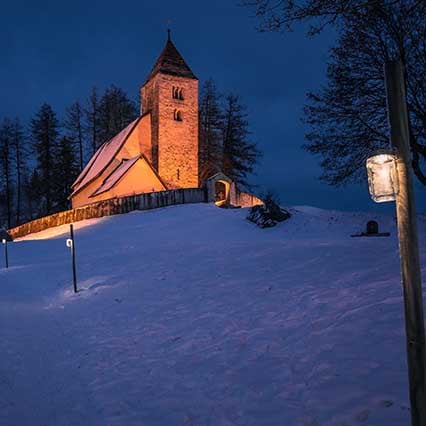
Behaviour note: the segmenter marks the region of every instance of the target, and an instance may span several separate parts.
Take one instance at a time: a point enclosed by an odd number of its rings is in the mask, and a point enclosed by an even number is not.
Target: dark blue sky
[[[74,0],[69,2],[48,0],[30,1],[17,0],[2,4],[0,19],[0,116],[18,116],[27,121],[44,101],[50,103],[61,117],[66,106],[78,99],[84,101],[93,85],[101,89],[112,83],[124,89],[134,98],[138,97],[139,86],[144,80],[164,45],[168,20],[172,21],[172,39],[202,84],[207,78],[212,77],[223,92],[231,91],[241,96],[249,111],[253,140],[257,141],[264,154],[257,176],[252,180],[263,188],[270,188],[278,194],[284,205],[305,204],[335,209],[392,211],[392,204],[376,205],[370,199],[365,185],[353,185],[339,189],[332,188],[319,182],[318,160],[302,150],[305,129],[300,120],[306,92],[317,89],[324,81],[327,52],[333,41],[332,33],[309,40],[301,30],[290,34],[260,33],[255,30],[257,22],[250,17],[251,11],[238,5],[238,0],[217,0],[210,2],[200,0],[170,1],[124,0],[120,1]],[[426,211],[426,198],[423,190],[417,194],[417,203],[420,210]]]

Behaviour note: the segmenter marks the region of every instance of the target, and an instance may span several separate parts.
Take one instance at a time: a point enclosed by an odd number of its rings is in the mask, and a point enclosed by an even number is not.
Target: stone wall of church
[[[152,119],[152,127],[153,165],[169,188],[189,188],[198,186],[198,80],[179,77],[159,73],[141,89],[142,114],[151,111]],[[174,89],[179,89],[179,97],[173,96]]]
[[[141,87],[141,116],[150,112],[151,128],[151,154],[146,156],[151,162],[155,170],[158,170],[158,141],[159,119],[159,106],[158,101],[159,93],[158,80],[154,78]]]
[[[261,199],[252,194],[245,192],[237,190],[236,192],[236,196],[235,205],[243,208],[252,207],[258,205],[263,205],[264,203]]]

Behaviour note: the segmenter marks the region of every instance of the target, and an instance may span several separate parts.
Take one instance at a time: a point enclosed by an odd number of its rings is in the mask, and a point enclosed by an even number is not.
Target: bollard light
[[[69,238],[69,239],[66,240],[66,245],[68,248],[72,248],[73,244],[73,240]]]
[[[368,182],[370,194],[373,200],[378,203],[383,202],[394,201],[399,192],[399,186],[397,168],[397,156],[391,151],[380,151],[368,158],[366,164],[368,178]]]
[[[8,250],[7,239],[5,238],[2,239],[2,243],[4,246],[5,262],[5,266],[7,270],[9,266],[8,255]]]

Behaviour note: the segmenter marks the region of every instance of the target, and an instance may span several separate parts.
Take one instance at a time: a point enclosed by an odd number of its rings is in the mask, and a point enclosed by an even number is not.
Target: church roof
[[[131,123],[114,137],[100,147],[80,174],[72,186],[73,192],[70,197],[74,196],[79,191],[89,183],[99,176],[113,160],[118,152],[126,141],[128,137],[139,121],[143,117],[141,116]]]
[[[132,167],[139,161],[144,161],[151,171],[166,190],[166,186],[158,174],[153,168],[149,162],[143,154],[141,154],[130,159],[126,159],[121,162],[115,170],[109,175],[107,177],[102,183],[89,197],[94,197],[99,195],[111,189],[122,180]]]
[[[107,191],[117,184],[124,176],[129,170],[141,157],[140,155],[136,156],[136,157],[122,161],[118,167],[107,177],[101,185],[91,196],[92,197],[100,194]]]
[[[193,79],[197,79],[197,78],[187,64],[169,37],[165,46],[145,82],[146,83],[159,73]]]

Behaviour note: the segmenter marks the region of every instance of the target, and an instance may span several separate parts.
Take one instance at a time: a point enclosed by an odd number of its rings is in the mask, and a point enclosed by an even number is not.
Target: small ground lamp
[[[8,254],[7,239],[3,238],[2,241],[3,246],[4,244],[5,261],[5,267],[8,268]]]
[[[390,61],[385,64],[385,76],[388,113],[390,128],[392,151],[380,151],[368,158],[366,165],[367,169],[369,189],[373,200],[377,202],[396,201],[396,207],[400,256],[401,262],[401,272],[404,295],[405,322],[407,349],[407,357],[411,411],[411,426],[426,426],[426,378],[425,361],[426,355],[421,276],[413,183],[410,147],[410,142],[403,67],[401,61]]]
[[[72,263],[73,281],[73,285],[74,293],[78,293],[77,287],[76,266],[75,254],[74,233],[73,224],[70,224],[70,238],[66,239],[66,245],[69,249],[70,248],[72,259]]]

